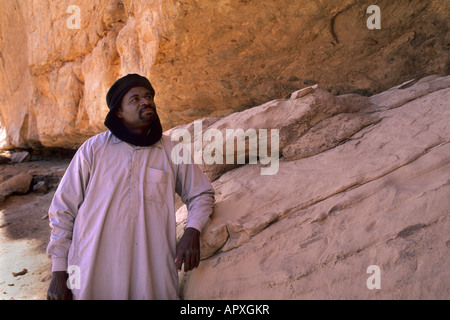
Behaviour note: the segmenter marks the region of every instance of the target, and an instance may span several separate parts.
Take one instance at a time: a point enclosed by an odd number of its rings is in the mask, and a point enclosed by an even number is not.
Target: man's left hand
[[[197,229],[188,227],[181,238],[177,249],[175,263],[179,272],[181,271],[182,264],[184,263],[184,271],[187,272],[193,269],[198,267],[200,260],[200,233]]]

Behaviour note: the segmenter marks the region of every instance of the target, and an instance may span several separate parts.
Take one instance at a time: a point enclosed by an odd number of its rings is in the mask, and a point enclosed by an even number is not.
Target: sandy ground
[[[57,186],[52,186],[45,194],[32,192],[25,195],[17,195],[9,196],[4,202],[0,203],[0,300],[46,299],[46,294],[51,276],[51,263],[45,252],[49,240],[50,232],[48,221],[47,212]],[[2,165],[2,172],[8,169],[11,173],[32,170],[34,176],[47,176],[54,175],[55,171],[64,170],[67,163],[59,161],[53,162],[47,161],[43,162],[29,162],[24,164],[6,167]]]
[[[48,286],[51,274],[51,264],[45,253],[50,233],[50,229],[48,223],[48,219],[44,218],[54,192],[50,192],[45,195],[30,194],[21,196],[13,196],[8,198],[2,205],[0,211],[1,226],[0,231],[0,299],[4,300],[13,299],[45,299]],[[21,273],[26,268],[26,273],[22,275],[14,276],[13,273]]]

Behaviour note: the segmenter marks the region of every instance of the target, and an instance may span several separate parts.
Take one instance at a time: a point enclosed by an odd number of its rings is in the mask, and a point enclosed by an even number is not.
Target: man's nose
[[[149,97],[142,97],[140,101],[140,105],[146,105],[148,104],[153,105],[153,99]]]

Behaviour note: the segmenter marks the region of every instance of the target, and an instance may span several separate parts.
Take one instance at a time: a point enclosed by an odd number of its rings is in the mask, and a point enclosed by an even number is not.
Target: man
[[[176,164],[171,161],[171,151],[177,142],[162,134],[162,129],[154,101],[155,92],[147,78],[134,74],[130,74],[117,80],[108,91],[106,99],[110,110],[105,121],[108,131],[90,138],[78,149],[58,187],[49,210],[50,225],[52,230],[47,252],[52,259],[52,277],[48,292],[48,299],[151,299],[178,299],[178,274],[184,264],[185,273],[198,266],[200,258],[199,234],[211,216],[215,194],[210,183],[199,168],[192,164]],[[179,194],[188,209],[187,227],[177,248],[176,243],[176,225],[174,208],[175,192]],[[68,278],[67,269],[72,266],[74,274],[70,276],[71,290],[65,285]]]

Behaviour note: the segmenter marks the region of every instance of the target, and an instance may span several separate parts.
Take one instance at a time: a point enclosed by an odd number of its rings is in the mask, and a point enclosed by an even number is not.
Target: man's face
[[[147,89],[143,87],[134,87],[125,94],[122,100],[121,107],[117,110],[116,115],[121,119],[125,126],[132,130],[138,130],[148,127],[156,116],[156,107],[152,93]]]

